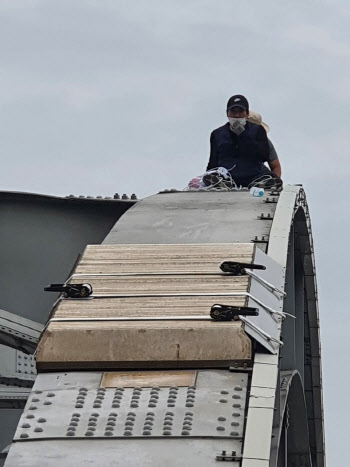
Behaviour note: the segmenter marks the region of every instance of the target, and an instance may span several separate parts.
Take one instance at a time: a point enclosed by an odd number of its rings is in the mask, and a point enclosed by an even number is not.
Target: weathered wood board
[[[71,282],[87,282],[92,285],[95,298],[78,300],[61,300],[53,311],[52,318],[69,319],[69,322],[51,321],[38,346],[37,359],[38,368],[44,369],[59,368],[93,368],[122,369],[181,368],[229,365],[237,361],[242,362],[251,360],[251,341],[245,333],[241,322],[215,322],[211,320],[187,320],[188,316],[209,315],[211,306],[216,303],[240,306],[246,306],[246,296],[214,296],[218,293],[244,293],[249,291],[250,279],[246,276],[234,277],[220,274],[219,265],[226,260],[252,263],[255,246],[250,244],[162,245],[89,245],[77,265]],[[103,321],[103,318],[168,317],[184,317],[180,320],[142,321]],[[214,294],[210,296],[177,297],[139,297],[138,294]],[[113,276],[113,274],[127,274],[131,273],[141,274],[136,276]],[[116,295],[128,295],[128,297],[116,297]]]

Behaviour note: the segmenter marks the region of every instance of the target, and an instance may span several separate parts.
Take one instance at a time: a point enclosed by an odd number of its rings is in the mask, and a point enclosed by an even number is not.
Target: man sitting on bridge
[[[207,168],[207,170],[223,167],[227,169],[230,173],[237,186],[249,187],[256,186],[268,188],[274,186],[278,188],[282,186],[280,161],[272,144],[268,139],[265,128],[260,124],[252,123],[247,120],[249,117],[249,104],[246,98],[241,95],[235,95],[230,98],[227,104],[227,115],[229,122],[213,131],[210,138],[210,159]],[[203,181],[206,186],[215,185],[217,179],[214,171],[203,176]],[[266,167],[265,162],[267,161],[271,170]]]

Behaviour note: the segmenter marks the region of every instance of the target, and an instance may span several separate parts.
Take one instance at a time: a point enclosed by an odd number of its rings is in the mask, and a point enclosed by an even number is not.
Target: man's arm
[[[269,166],[271,170],[276,176],[280,178],[281,176],[281,166],[278,158],[272,161],[268,161]]]
[[[268,137],[269,153],[269,157],[268,162],[270,169],[276,176],[280,178],[281,176],[281,166],[279,161],[278,156],[273,144],[269,138]]]
[[[210,137],[210,156],[206,171],[207,170],[211,170],[210,169],[218,167],[217,151],[216,146],[213,135],[213,132]]]

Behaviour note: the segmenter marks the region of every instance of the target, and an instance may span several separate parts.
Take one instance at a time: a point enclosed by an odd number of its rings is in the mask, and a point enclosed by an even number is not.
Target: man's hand
[[[280,178],[281,176],[281,166],[278,158],[276,159],[268,162],[270,169],[276,176]]]

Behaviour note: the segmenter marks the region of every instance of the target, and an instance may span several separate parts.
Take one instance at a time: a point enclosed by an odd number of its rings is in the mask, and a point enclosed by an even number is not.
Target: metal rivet
[[[28,419],[32,419],[35,418],[33,414],[30,414],[26,415],[27,420]]]
[[[237,408],[241,408],[241,404],[235,403],[237,404],[233,404],[232,407]]]
[[[140,406],[135,402],[132,402],[130,405],[130,407],[136,408]]]
[[[43,432],[43,428],[39,427],[36,427],[34,430],[34,432]]]
[[[116,417],[119,415],[115,412],[111,412],[110,415],[111,416]]]
[[[237,395],[233,395],[232,398],[235,399],[241,399],[241,396]]]
[[[172,434],[172,432],[167,430],[168,431],[163,431],[163,435],[168,436]]]
[[[47,397],[54,397],[55,395],[55,393],[51,392],[50,391],[47,395]]]
[[[193,407],[194,405],[195,404],[189,402],[185,404],[187,408],[188,407]]]
[[[219,403],[220,402],[221,403],[225,403],[229,402],[225,399],[220,399]]]
[[[239,422],[231,422],[231,426],[239,426]]]
[[[70,437],[75,436],[75,432],[73,431],[67,431],[66,436],[72,436]]]
[[[79,403],[78,402],[75,406],[75,408],[83,408],[83,404]],[[48,405],[50,404],[46,404],[44,405]]]
[[[184,424],[182,428],[185,430],[190,430],[188,431],[192,430],[192,429],[191,425],[187,424]]]
[[[145,430],[142,432],[144,433],[142,434],[147,436],[148,434],[148,436],[151,435],[151,431],[147,430]]]
[[[240,413],[235,412],[231,414],[233,415],[231,416],[235,417],[239,417],[240,415]]]
[[[85,436],[93,436],[94,434],[94,432],[89,430],[85,433]]]
[[[31,406],[30,405],[29,410],[36,410],[37,408],[37,406]]]
[[[221,426],[218,426],[216,427],[217,431],[225,431],[225,427]]]
[[[153,416],[156,414],[153,412],[147,412],[147,416]],[[167,415],[172,414],[173,416],[173,413],[169,412],[166,413]],[[136,415],[135,413],[134,415]]]
[[[130,431],[125,431],[124,434],[124,436],[132,436],[132,432]]]
[[[95,404],[97,403],[93,404],[93,408],[101,408],[101,404]],[[77,405],[76,406],[77,408]]]
[[[41,390],[37,390],[33,392],[36,394],[42,394],[42,391]]]
[[[240,434],[238,432],[232,431],[234,432],[230,432],[230,436],[237,436]]]
[[[23,423],[22,426],[22,428],[29,428],[32,426],[28,423]]]
[[[78,422],[72,421],[71,421],[69,426],[78,426]]]
[[[70,431],[75,432],[76,430],[76,428],[74,427],[69,426],[67,430],[68,431]]]
[[[95,413],[90,414],[95,417],[99,417],[101,415],[99,413],[93,412]]]
[[[218,421],[226,421],[226,418],[222,416],[220,416],[219,418],[218,416]]]
[[[88,424],[89,428],[91,426],[97,426],[97,423],[93,421],[89,421]]]
[[[191,412],[186,412],[185,415],[188,416],[193,416],[193,413]],[[172,415],[174,415],[173,413]]]
[[[38,398],[34,398],[33,397],[32,402],[40,402],[40,399]]]
[[[164,426],[172,426],[173,424],[173,422],[168,420],[164,422]]]
[[[110,426],[107,426],[105,429],[106,433],[108,431],[114,431],[114,427]]]
[[[120,408],[120,404],[114,403],[112,404],[112,408]]]
[[[152,402],[148,404],[148,407],[152,407],[152,408],[156,407],[156,404]]]
[[[242,387],[241,386],[237,386],[233,389],[236,391],[242,391]]]
[[[72,416],[76,417],[80,417],[81,416],[80,413],[73,413]]]
[[[125,426],[134,426],[134,422],[132,421],[126,421],[125,424]]]
[[[182,430],[181,435],[185,435],[186,436],[190,435],[190,432],[188,431],[183,431]]]
[[[52,405],[52,402],[50,401],[46,401],[45,400],[44,405]],[[78,409],[77,405],[76,406]]]
[[[106,436],[113,436],[113,433],[111,431],[107,431],[103,434]]]
[[[20,438],[28,438],[29,436],[30,435],[26,433],[22,433],[20,436]]]

